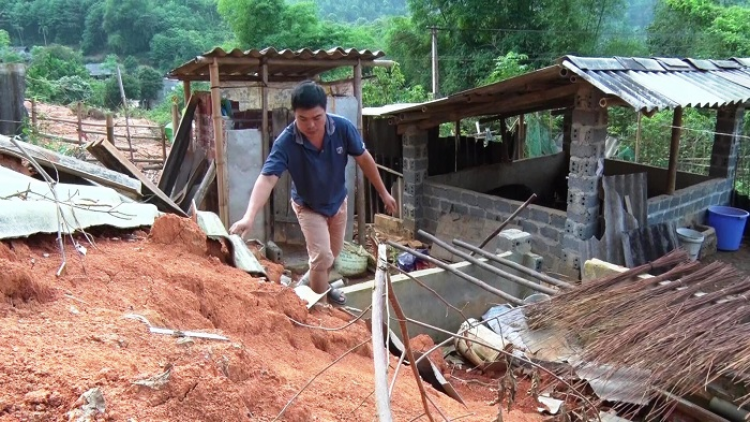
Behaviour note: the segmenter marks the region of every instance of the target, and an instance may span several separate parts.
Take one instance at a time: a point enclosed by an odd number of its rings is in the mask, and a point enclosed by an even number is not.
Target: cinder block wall
[[[422,192],[422,198],[423,210],[419,228],[432,233],[436,232],[438,219],[443,215],[453,212],[462,215],[498,221],[498,225],[512,214],[523,202],[511,200],[437,183],[427,179],[423,185]],[[529,205],[518,217],[515,223],[520,225],[524,231],[532,234],[532,251],[544,257],[544,268],[550,268],[557,259],[562,259],[562,248],[560,242],[562,241],[566,223],[566,212],[534,205]]]
[[[674,195],[661,195],[648,199],[648,220],[650,225],[671,221],[677,221],[681,226],[694,222],[705,223],[707,208],[713,205],[729,205],[733,188],[733,183],[731,179],[714,179],[697,185],[676,191]]]

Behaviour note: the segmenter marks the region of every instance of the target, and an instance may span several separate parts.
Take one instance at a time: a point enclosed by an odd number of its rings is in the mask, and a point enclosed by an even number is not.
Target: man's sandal
[[[346,303],[346,297],[343,291],[340,289],[331,288],[329,291],[327,296],[329,304],[337,306],[344,306]]]

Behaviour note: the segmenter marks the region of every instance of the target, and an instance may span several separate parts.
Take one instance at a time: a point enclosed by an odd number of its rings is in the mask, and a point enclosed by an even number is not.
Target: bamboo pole
[[[483,281],[462,272],[441,261],[412,249],[391,241],[387,241],[388,245],[404,252],[410,253],[419,259],[428,262],[481,288],[490,293],[494,294],[508,302],[517,305],[524,305],[523,301],[503,291],[489,285]]]
[[[37,117],[36,100],[32,98],[31,101],[31,119],[32,129],[35,130],[37,129]]]
[[[261,86],[262,114],[262,119],[261,123],[262,131],[262,158],[264,163],[270,153],[270,138],[268,114],[269,103],[268,96],[269,96],[268,81],[269,76],[268,71],[268,65],[264,59],[261,68],[262,88]],[[271,205],[272,201],[268,200],[264,205],[264,223],[265,241],[273,241],[273,218]]]
[[[502,264],[522,273],[539,280],[555,286],[570,289],[575,287],[573,285],[541,273],[517,263],[500,257],[491,253],[478,248],[466,242],[456,239],[455,238],[452,242],[456,245],[473,252],[491,261]]]
[[[384,272],[388,288],[388,295],[389,301],[397,317],[402,334],[404,349],[407,357],[420,393],[421,398],[426,417],[429,421],[433,422],[434,420],[430,412],[426,394],[417,365],[413,363],[416,362],[410,343],[410,338],[406,321],[406,317],[400,304],[393,290],[393,286],[387,268],[387,249],[384,244],[382,249],[386,250],[386,256],[385,263],[386,267]],[[379,252],[379,263],[381,262]]]
[[[676,107],[674,111],[671,136],[669,160],[666,191],[667,195],[673,195],[676,189],[676,183],[677,169],[679,154],[679,150],[683,110],[681,107]]]
[[[498,268],[481,261],[458,249],[451,246],[447,243],[428,233],[420,229],[417,233],[430,241],[434,244],[439,246],[453,254],[495,275],[499,276],[524,287],[543,293],[553,295],[558,294],[555,289],[549,288],[504,271]]]
[[[517,215],[521,212],[537,198],[536,194],[532,194],[531,197],[503,222],[501,224],[495,231],[482,241],[478,247],[481,249],[485,246],[496,236],[509,224],[514,220]],[[474,256],[473,251],[470,256]]]
[[[127,137],[128,145],[130,149],[130,159],[133,160],[134,158],[132,142],[130,134],[129,117],[129,109],[123,83],[120,68],[118,64],[117,69],[117,74],[119,87],[123,104],[123,108],[125,113],[126,127],[126,133]]]
[[[378,418],[379,422],[393,422],[390,406],[390,402],[388,390],[388,362],[387,351],[385,343],[384,323],[386,280],[388,269],[387,247],[383,244],[378,244],[378,259],[377,268],[375,276],[375,284],[372,295],[372,334],[373,354],[375,378],[375,393]]]
[[[114,145],[115,145],[114,129],[114,122],[113,117],[111,113],[107,113],[106,116],[106,137],[108,141],[109,142]]]
[[[172,137],[171,142],[174,142],[175,137],[176,137],[179,125],[180,118],[179,111],[179,107],[175,97],[172,103],[171,111],[172,127],[172,132],[173,136]]]
[[[361,246],[366,244],[366,224],[365,177],[360,167],[356,166],[356,193],[355,197],[356,201],[358,236],[358,242]],[[356,123],[360,136],[363,136],[362,109],[362,68],[361,63],[359,59],[353,69],[354,75],[353,87],[355,97],[357,101],[357,121]]]
[[[640,158],[640,146],[641,142],[642,124],[642,114],[640,109],[637,114],[637,124],[635,144],[635,162],[638,163]]]
[[[83,143],[82,117],[82,103],[79,101],[76,105],[76,119],[77,131],[78,143],[81,144]]]
[[[226,166],[226,152],[223,133],[223,120],[221,114],[221,99],[219,73],[219,67],[218,63],[215,59],[210,66],[210,86],[212,110],[213,131],[217,166],[217,181],[219,210],[220,218],[225,227],[229,227],[228,202],[228,190]]]

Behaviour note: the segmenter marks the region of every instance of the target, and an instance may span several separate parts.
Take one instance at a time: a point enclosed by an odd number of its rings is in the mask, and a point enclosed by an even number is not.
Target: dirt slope
[[[66,250],[68,261],[64,277],[54,277],[61,259],[53,237],[35,237],[24,241],[0,242],[0,404],[0,421],[53,421],[76,420],[82,415],[80,395],[97,387],[105,399],[106,411],[93,419],[113,421],[270,421],[313,376],[348,349],[370,338],[363,322],[341,331],[330,332],[298,327],[289,318],[311,325],[333,327],[342,326],[351,318],[340,310],[306,308],[292,291],[272,283],[261,282],[226,264],[191,220],[168,216],[158,219],[151,232],[99,236],[84,258],[69,245]],[[372,421],[375,414],[373,398],[372,350],[369,343],[322,374],[288,409],[282,421]],[[486,385],[456,383],[467,401],[468,409],[428,387],[429,395],[452,418],[472,413],[462,421],[493,421],[498,410],[487,405],[494,395]],[[410,421],[423,411],[411,372],[403,367],[392,401],[395,421]],[[230,337],[230,343],[199,339],[183,344],[172,337],[149,333],[144,323],[122,317],[130,313],[141,315],[157,327],[212,332]],[[169,368],[166,384],[156,389],[134,383],[163,373]],[[537,415],[513,409],[504,421],[540,421]]]

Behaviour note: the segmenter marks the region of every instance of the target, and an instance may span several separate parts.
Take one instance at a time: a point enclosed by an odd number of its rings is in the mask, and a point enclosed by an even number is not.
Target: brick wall
[[[431,233],[436,233],[438,220],[442,215],[453,212],[462,215],[502,222],[520,206],[522,202],[502,198],[433,182],[428,178],[422,186],[422,217],[418,227]],[[533,205],[529,205],[518,217],[516,224],[520,223],[522,230],[532,235],[532,251],[544,257],[544,268],[550,268],[557,259],[562,259],[562,249],[559,243],[562,241],[567,217],[564,211]]]
[[[674,195],[661,195],[648,199],[648,220],[650,225],[675,220],[680,224],[684,225],[693,221],[705,223],[705,215],[709,206],[716,205],[729,205],[734,182],[730,179],[715,179],[687,188],[676,191]]]

